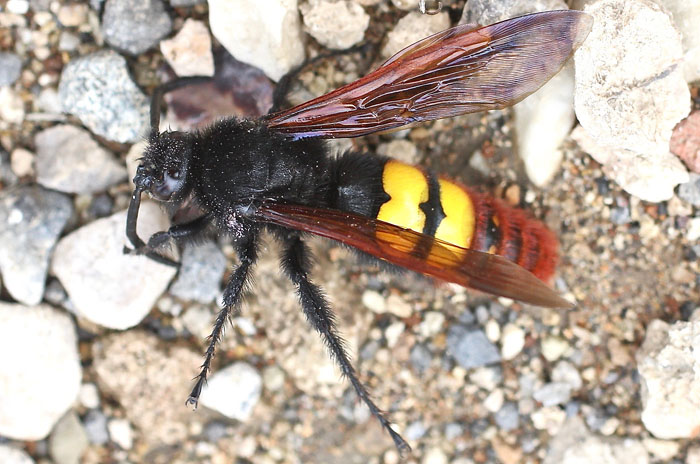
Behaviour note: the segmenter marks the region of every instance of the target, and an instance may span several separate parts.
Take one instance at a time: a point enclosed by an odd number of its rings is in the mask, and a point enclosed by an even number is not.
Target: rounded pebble
[[[247,363],[237,362],[225,368],[221,369],[212,375],[202,391],[201,400],[202,405],[217,411],[230,418],[245,422],[250,416],[260,397],[262,386],[262,379],[257,370]]]

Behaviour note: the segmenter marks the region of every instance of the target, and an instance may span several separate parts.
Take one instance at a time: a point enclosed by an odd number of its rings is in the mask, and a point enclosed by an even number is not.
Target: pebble
[[[76,3],[74,4],[63,5],[58,9],[57,18],[60,24],[65,27],[78,27],[87,22],[89,9],[87,4]]]
[[[260,398],[262,387],[262,378],[256,369],[249,364],[242,362],[238,362],[219,370],[212,375],[202,391],[201,404],[230,418],[244,422],[248,420]]]
[[[421,461],[422,464],[448,464],[448,459],[445,453],[441,448],[437,447],[433,447],[426,450]]]
[[[533,412],[530,416],[534,427],[538,430],[546,430],[551,435],[557,434],[566,418],[566,413],[560,408],[556,406],[552,406],[550,407],[544,407]]]
[[[386,300],[386,308],[388,312],[400,318],[407,318],[411,316],[413,312],[413,308],[411,304],[405,300],[400,296],[396,294],[390,294]]]
[[[630,193],[642,199],[655,202],[667,200],[673,195],[673,186],[687,181],[687,174],[678,159],[669,153],[669,143],[674,126],[690,112],[690,93],[681,66],[677,66],[683,55],[681,40],[668,15],[652,2],[630,2],[623,0],[602,0],[587,6],[586,11],[594,17],[593,30],[575,55],[576,67],[575,109],[577,116],[591,142],[581,147],[604,166],[604,172]]]
[[[107,417],[99,410],[90,410],[85,416],[84,420],[87,436],[90,443],[97,445],[105,445],[109,440],[109,434],[107,428]]]
[[[35,140],[37,152],[36,163],[37,181],[45,187],[67,193],[75,193],[84,194],[105,191],[110,187],[126,180],[126,168],[111,154],[96,143],[87,131],[70,125],[57,125],[44,130],[37,134]]]
[[[460,24],[468,23],[477,24],[490,24],[521,15],[542,11],[569,9],[563,0],[538,0],[534,1],[520,0],[497,1],[489,0],[470,0],[464,8]]]
[[[181,317],[183,324],[188,331],[198,339],[203,340],[210,335],[213,326],[215,321],[215,316],[207,305],[191,305]]]
[[[14,446],[8,444],[4,444],[0,443],[0,462],[7,464],[35,464],[35,462],[25,451]]]
[[[418,333],[425,338],[429,338],[434,336],[441,332],[445,319],[445,317],[443,313],[436,311],[428,311],[423,314],[422,322],[418,326]]]
[[[57,422],[73,404],[77,397],[82,376],[75,329],[72,321],[67,315],[46,305],[25,306],[0,302],[0,352],[5,354],[0,359],[0,397],[13,400],[0,402],[0,435],[16,440],[40,440],[46,437]],[[27,343],[27,334],[31,334],[31,343]]]
[[[551,377],[553,382],[563,383],[569,386],[573,390],[577,390],[582,387],[582,380],[578,371],[574,365],[566,361],[559,361],[552,371]]]
[[[55,249],[51,269],[62,284],[79,314],[91,321],[105,327],[122,330],[138,324],[149,312],[176,272],[174,267],[158,263],[146,257],[124,254],[123,249],[127,242],[124,230],[126,222],[126,210],[108,217],[100,219],[80,228],[60,240]],[[167,229],[167,220],[158,206],[151,202],[142,202],[137,230],[140,237],[147,238],[154,232]]]
[[[35,154],[23,148],[15,148],[10,155],[10,165],[13,173],[19,177],[25,177],[34,176],[35,172]]]
[[[60,419],[54,428],[49,439],[49,452],[51,457],[56,464],[80,464],[82,456],[89,444],[87,435],[79,418],[75,412],[70,411]]]
[[[377,153],[408,164],[419,164],[420,160],[417,148],[415,144],[408,140],[400,139],[396,139],[389,142],[381,144],[377,148]]]
[[[209,0],[209,21],[211,30],[214,36],[236,59],[260,68],[270,79],[277,81],[285,74],[303,62],[305,58],[301,22],[297,7],[297,0],[267,0],[264,8],[259,8],[258,0],[241,0],[234,2],[223,0]]]
[[[93,346],[93,367],[100,390],[108,392],[115,401],[122,406],[128,420],[139,432],[139,442],[147,447],[174,444],[180,445],[187,435],[188,429],[203,419],[201,415],[193,414],[191,409],[182,406],[193,384],[192,379],[197,372],[202,361],[201,355],[189,349],[161,343],[156,336],[137,330],[133,330],[101,337]]]
[[[429,368],[432,361],[432,355],[429,349],[425,346],[421,344],[415,344],[411,350],[410,355],[410,360],[413,367],[418,373],[422,373]]]
[[[515,324],[509,323],[503,328],[501,336],[501,355],[504,360],[513,360],[522,350],[525,343],[525,332],[522,328]]]
[[[326,0],[311,0],[307,3],[301,5],[301,11],[307,32],[324,47],[341,50],[349,48],[363,40],[365,31],[368,27],[370,19],[360,4],[346,0],[337,2]]]
[[[657,0],[656,3],[663,7],[666,11],[670,13],[674,21],[674,24],[681,34],[684,53],[684,58],[682,64],[684,71],[685,80],[690,83],[700,80],[700,32],[697,26],[700,20],[700,9],[697,3],[684,0]]]
[[[0,120],[2,120],[12,124],[21,124],[25,116],[24,103],[20,95],[8,86],[0,86]]]
[[[500,410],[503,405],[504,401],[504,392],[500,389],[496,389],[489,394],[485,399],[483,403],[484,407],[490,412],[494,413]]]
[[[85,126],[95,134],[120,143],[135,142],[139,140],[147,133],[149,126],[149,100],[134,83],[131,79],[126,60],[114,51],[105,50],[80,57],[71,61],[64,67],[59,84],[59,96],[63,110],[78,117]]]
[[[686,237],[688,241],[693,242],[700,239],[700,217],[691,219],[688,223],[688,227]]]
[[[172,39],[160,41],[160,48],[165,59],[178,76],[214,76],[214,59],[211,48],[211,39],[209,31],[203,22],[191,19],[187,19],[178,33]]]
[[[130,450],[133,445],[133,430],[128,420],[120,418],[112,418],[107,423],[107,428],[111,441],[115,443],[125,450]]]
[[[266,390],[273,391],[277,391],[281,389],[284,385],[285,380],[285,376],[284,371],[277,366],[273,365],[264,367],[262,377],[264,386]]]
[[[16,185],[18,181],[17,175],[13,172],[11,158],[10,154],[6,151],[0,146],[0,182],[3,184],[4,188],[10,187]]]
[[[29,305],[36,305],[42,300],[51,253],[58,237],[72,214],[73,208],[70,199],[62,194],[44,189],[35,185],[26,185],[11,189],[0,191],[0,224],[4,225],[0,230],[0,272],[3,277],[3,285],[13,298],[19,302]]]
[[[500,367],[479,367],[470,372],[468,381],[487,391],[491,391],[497,387],[503,380],[503,374]]]
[[[94,409],[100,406],[100,401],[99,392],[95,383],[85,383],[81,385],[79,393],[79,401],[82,406],[88,409]]]
[[[544,385],[535,391],[532,397],[546,407],[565,404],[571,399],[571,386],[565,383],[559,382],[551,382]]]
[[[395,346],[399,338],[404,331],[406,325],[401,322],[395,322],[388,326],[385,331],[384,335],[387,342],[387,347],[392,348]]]
[[[19,78],[22,66],[22,60],[16,54],[7,52],[0,52],[0,87],[4,86],[8,86],[14,83]]]
[[[102,32],[107,43],[118,49],[134,55],[142,53],[157,44],[160,39],[168,35],[172,28],[172,21],[166,10],[162,0],[107,0],[104,6],[104,11],[102,17]]]
[[[202,434],[206,437],[208,442],[214,443],[221,439],[229,434],[228,430],[228,425],[221,421],[216,420],[207,423],[204,428]]]
[[[686,202],[694,206],[700,207],[700,174],[691,173],[689,177],[689,181],[680,185],[678,189],[678,197],[679,197]]]
[[[693,446],[688,449],[687,455],[686,464],[700,464],[700,446]]]
[[[512,402],[506,402],[494,415],[494,420],[499,428],[504,431],[516,430],[520,425],[520,419],[517,405]]]
[[[546,336],[541,342],[542,355],[546,358],[545,359],[551,362],[557,360],[567,352],[569,348],[569,344],[566,340],[556,336]]]
[[[450,27],[450,21],[448,13],[444,12],[434,15],[423,15],[416,11],[409,13],[399,20],[391,31],[387,35],[386,43],[382,49],[382,56],[387,58],[395,54],[404,48],[426,37],[446,29]]]
[[[362,296],[362,304],[373,312],[377,314],[381,314],[385,313],[387,309],[387,305],[386,300],[380,293],[372,290],[366,290]]]
[[[187,244],[183,249],[181,264],[177,278],[170,288],[170,293],[177,298],[205,303],[213,302],[221,291],[221,280],[227,265],[227,259],[216,243],[209,241],[199,245]]]
[[[588,462],[606,464],[648,464],[650,460],[647,451],[639,441],[629,438],[604,438],[589,432],[579,417],[569,418],[550,443],[543,464],[576,464]]]
[[[643,386],[641,390],[642,409],[641,418],[644,425],[656,438],[665,439],[688,438],[694,437],[700,428],[700,398],[696,395],[700,390],[700,379],[695,373],[700,371],[700,360],[697,355],[700,350],[700,322],[676,322],[671,325],[660,320],[653,320],[647,327],[645,340],[636,354],[637,365]]]
[[[495,363],[501,360],[497,347],[489,341],[483,331],[479,330],[471,330],[459,325],[454,325],[448,330],[447,343],[447,350],[462,367],[469,369]]]
[[[404,434],[406,439],[410,441],[415,441],[421,439],[426,434],[427,430],[424,423],[421,421],[414,421],[405,428]]]
[[[655,457],[664,462],[669,462],[680,452],[680,445],[677,441],[661,440],[650,438],[645,438],[642,442],[647,451]]]
[[[700,111],[694,111],[674,128],[670,143],[670,149],[672,153],[679,157],[692,172],[700,173]]]

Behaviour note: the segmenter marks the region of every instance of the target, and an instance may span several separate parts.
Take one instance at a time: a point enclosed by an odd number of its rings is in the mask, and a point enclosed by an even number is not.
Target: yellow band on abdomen
[[[445,216],[440,223],[436,231],[436,238],[459,246],[465,248],[469,248],[471,244],[475,228],[475,218],[474,207],[470,197],[464,189],[457,185],[445,179],[439,179],[440,191],[440,200]]]
[[[420,204],[428,201],[429,191],[428,182],[423,172],[417,168],[391,159],[384,166],[382,177],[383,189],[391,198],[381,206],[376,219],[419,232],[423,232],[426,219],[424,212],[420,208]]]

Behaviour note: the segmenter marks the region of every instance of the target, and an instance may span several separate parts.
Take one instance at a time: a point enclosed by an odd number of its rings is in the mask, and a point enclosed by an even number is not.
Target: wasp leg
[[[168,230],[155,233],[149,238],[147,246],[149,249],[154,250],[165,244],[168,240],[173,239],[179,242],[196,237],[199,234],[204,231],[211,221],[211,215],[205,214],[189,222],[171,226]]]
[[[233,273],[227,285],[223,295],[223,305],[217,316],[213,330],[208,339],[209,344],[205,354],[205,359],[196,378],[196,383],[185,404],[192,405],[196,408],[202,389],[206,383],[207,375],[210,370],[216,347],[222,335],[225,324],[233,312],[237,310],[244,292],[247,288],[251,269],[257,259],[258,238],[257,231],[253,231],[235,243],[240,263]]]
[[[282,266],[285,273],[297,288],[297,291],[303,311],[308,321],[318,332],[322,337],[332,357],[340,368],[342,373],[351,383],[360,399],[367,405],[371,412],[380,422],[382,426],[391,436],[396,446],[402,455],[409,452],[411,448],[403,438],[394,430],[382,411],[374,404],[366,388],[359,380],[346,352],[342,338],[337,333],[334,314],[324,297],[321,290],[309,280],[308,275],[311,265],[311,253],[299,237],[290,237],[286,242],[286,247],[282,259]]]

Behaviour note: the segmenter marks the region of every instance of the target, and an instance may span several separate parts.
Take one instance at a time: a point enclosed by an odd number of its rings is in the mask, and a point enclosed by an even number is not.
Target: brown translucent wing
[[[519,101],[539,88],[558,71],[586,37],[592,24],[592,17],[579,11],[561,10],[523,16],[480,28],[470,25],[457,26],[422,40],[404,49],[367,76],[313,100],[267,117],[268,127],[296,138],[315,137],[331,138],[354,137],[398,127],[411,123],[506,107]]]
[[[573,305],[524,268],[500,256],[463,248],[408,229],[367,217],[336,210],[296,205],[276,204],[265,204],[256,211],[256,220],[310,233],[332,239],[394,264],[435,278],[499,296],[503,296],[530,304],[555,308],[571,308]]]

